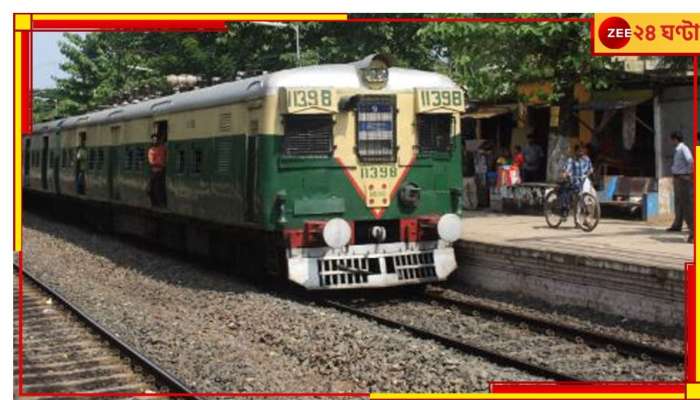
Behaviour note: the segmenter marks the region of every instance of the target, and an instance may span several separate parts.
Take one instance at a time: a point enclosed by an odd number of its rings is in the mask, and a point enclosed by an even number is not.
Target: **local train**
[[[457,267],[452,244],[461,237],[461,169],[460,114],[465,108],[465,93],[451,79],[437,73],[394,67],[388,55],[371,55],[358,62],[299,67],[34,125],[32,133],[22,137],[25,197],[44,199],[44,207],[62,206],[62,214],[72,206],[73,215],[107,226],[115,232],[141,236],[201,256],[216,256],[242,268],[274,273],[308,289],[336,289],[399,286],[445,280]],[[165,188],[166,207],[153,207],[147,194],[150,172],[147,156],[152,134],[163,136],[167,149]],[[86,158],[84,191],[76,186],[76,155],[83,140]]]

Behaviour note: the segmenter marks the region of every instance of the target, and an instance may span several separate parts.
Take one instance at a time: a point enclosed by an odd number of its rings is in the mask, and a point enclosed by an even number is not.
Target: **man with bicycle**
[[[574,146],[574,155],[567,160],[565,168],[562,173],[562,178],[568,182],[560,186],[560,191],[561,211],[562,217],[566,218],[569,212],[573,195],[581,192],[586,180],[593,172],[592,164],[590,158],[585,154],[583,148],[579,145]]]

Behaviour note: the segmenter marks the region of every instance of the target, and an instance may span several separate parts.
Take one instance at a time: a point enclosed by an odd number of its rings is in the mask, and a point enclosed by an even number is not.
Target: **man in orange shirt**
[[[165,169],[167,157],[167,152],[166,147],[159,135],[155,134],[152,137],[152,145],[148,151],[148,160],[151,172],[149,186],[148,190],[151,201],[153,207],[166,207],[165,178]]]

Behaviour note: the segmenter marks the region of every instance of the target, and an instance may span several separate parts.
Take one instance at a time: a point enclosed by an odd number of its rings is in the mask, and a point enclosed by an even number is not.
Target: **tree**
[[[620,72],[621,64],[608,57],[593,57],[590,53],[590,32],[588,22],[537,22],[533,23],[430,23],[418,33],[437,46],[432,49],[448,62],[451,77],[465,86],[470,97],[490,101],[518,98],[517,84],[528,82],[551,82],[553,90],[545,99],[551,104],[559,107],[558,127],[554,135],[550,135],[548,176],[552,178],[559,171],[558,166],[568,150],[569,138],[575,135],[577,122],[574,110],[575,101],[574,90],[576,84],[580,83],[590,90],[607,88]],[[520,17],[533,17],[534,15],[521,14]]]
[[[316,53],[315,59],[317,63],[345,63],[355,61],[374,53],[383,53],[391,55],[399,66],[421,69],[433,69],[435,58],[428,43],[417,35],[424,23],[417,23],[357,22],[355,23],[312,23],[303,25],[304,39],[304,45]],[[354,15],[354,17],[370,17],[373,15]]]
[[[67,60],[59,66],[67,74],[66,78],[56,79],[57,90],[63,100],[59,105],[59,114],[70,115],[85,112],[126,100],[140,91],[154,87],[166,90],[164,78],[159,72],[149,67],[149,61],[142,46],[143,34],[126,34],[107,32],[100,32],[81,36],[74,34],[64,34],[65,41],[59,42],[60,50]]]
[[[38,122],[49,121],[55,119],[59,116],[58,112],[60,97],[56,89],[35,89],[32,94],[33,109],[32,116],[33,122],[37,123]]]

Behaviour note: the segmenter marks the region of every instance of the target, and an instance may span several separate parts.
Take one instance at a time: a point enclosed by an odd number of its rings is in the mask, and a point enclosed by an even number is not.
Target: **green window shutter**
[[[217,173],[224,175],[225,174],[229,174],[231,169],[231,163],[232,149],[233,143],[232,139],[225,139],[216,142],[217,162],[217,167],[216,169]]]

